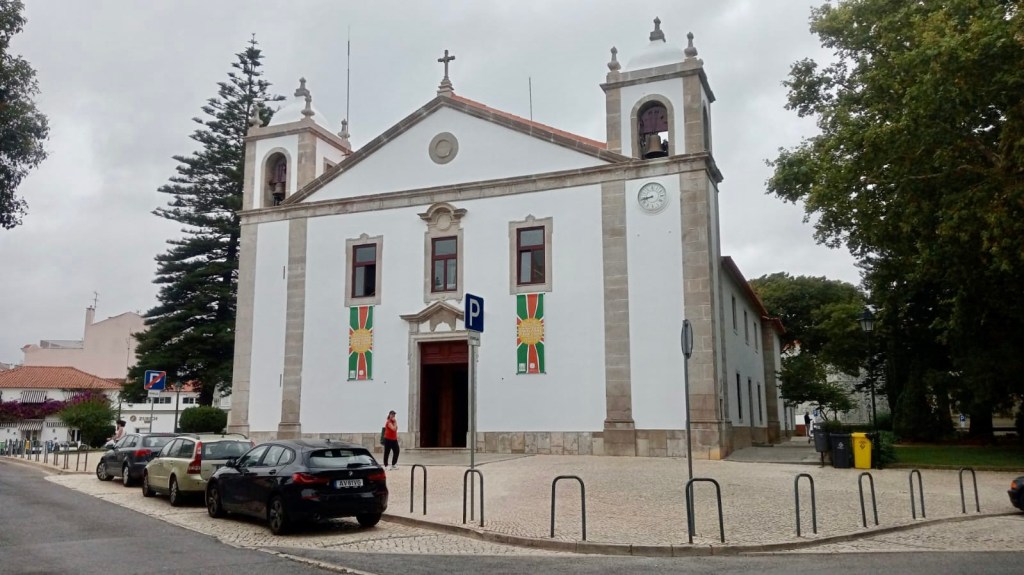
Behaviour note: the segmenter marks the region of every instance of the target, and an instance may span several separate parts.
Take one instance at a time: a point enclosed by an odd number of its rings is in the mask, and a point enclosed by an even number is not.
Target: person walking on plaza
[[[804,418],[805,428],[809,444],[811,441],[811,433],[812,429],[811,424],[811,418],[808,412],[805,410]]]
[[[123,420],[117,420],[116,425],[116,429],[114,435],[107,440],[109,441],[116,442],[120,440],[125,434],[125,430],[126,422]]]
[[[397,463],[400,451],[398,439],[396,412],[392,410],[389,413],[384,428],[384,467],[393,470],[397,469]],[[389,454],[394,453],[390,468],[388,466]]]

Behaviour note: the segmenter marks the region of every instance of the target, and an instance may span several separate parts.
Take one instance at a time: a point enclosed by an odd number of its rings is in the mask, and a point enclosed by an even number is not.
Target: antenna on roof
[[[348,28],[347,52],[346,87],[346,109],[345,118],[350,124],[351,120],[350,115],[350,71],[351,49],[351,25]]]
[[[94,291],[93,308],[94,309],[96,309],[98,302],[98,292]]]
[[[530,120],[532,123],[533,119],[532,96],[532,77],[528,77],[529,87],[529,102]]]

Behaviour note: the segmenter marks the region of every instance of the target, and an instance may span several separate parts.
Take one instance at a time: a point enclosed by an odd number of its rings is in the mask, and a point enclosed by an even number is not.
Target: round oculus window
[[[443,132],[435,136],[431,141],[428,148],[428,152],[432,161],[438,164],[444,164],[453,160],[458,155],[458,140],[454,135],[448,132]]]

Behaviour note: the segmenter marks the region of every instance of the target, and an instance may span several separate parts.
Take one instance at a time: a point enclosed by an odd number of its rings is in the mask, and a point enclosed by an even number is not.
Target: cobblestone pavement
[[[799,544],[838,535],[864,535],[856,540],[809,547],[805,552],[904,551],[927,549],[1017,551],[1024,536],[1024,514],[1007,517],[985,517],[969,521],[922,526],[894,533],[872,535],[862,527],[857,482],[860,470],[783,463],[771,464],[694,460],[694,476],[716,478],[722,487],[726,545]],[[579,475],[587,484],[587,540],[594,543],[687,546],[684,494],[686,459],[534,456],[485,463],[478,467],[485,477],[485,532],[549,540],[551,480],[558,475]],[[98,482],[93,475],[49,476],[51,481],[210,535],[232,544],[257,547],[284,546],[375,552],[455,554],[544,554],[543,550],[512,547],[385,521],[376,529],[362,530],[353,522],[341,520],[282,539],[272,536],[262,523],[241,519],[215,520],[208,517],[200,502],[185,508],[171,508],[165,498],[143,499],[138,488],[126,489],[115,483]],[[416,470],[415,512],[409,513],[410,466],[388,472],[391,495],[388,514],[462,527],[462,481],[465,465],[428,465],[428,515],[422,516],[422,473]],[[911,526],[921,521],[911,519],[908,470],[873,470],[880,527]],[[922,471],[927,519],[962,517],[957,471],[926,470]],[[558,486],[556,541],[578,541],[581,534],[579,488],[575,481],[562,481]],[[983,514],[1013,512],[1005,491],[1018,472],[978,472],[978,491]],[[710,484],[697,484],[695,546],[719,546],[714,489]],[[818,533],[812,534],[809,489],[806,480],[800,481],[803,537],[796,538],[793,491],[794,479],[800,472],[813,476],[816,489]],[[968,505],[973,505],[970,481],[967,477]],[[865,496],[871,525],[870,491]]]
[[[510,461],[501,461],[478,466],[485,478],[485,531],[542,539],[549,537],[552,479],[559,475],[578,475],[586,482],[587,538],[589,542],[643,545],[678,545],[687,541],[684,489],[687,472],[686,459],[571,456],[536,456]],[[793,464],[756,464],[739,462],[694,460],[694,476],[715,478],[721,484],[727,545],[756,545],[788,543],[863,532],[857,486],[860,470]],[[464,467],[428,467],[428,521],[456,525],[462,525],[462,488]],[[873,470],[880,526],[912,525],[907,469]],[[957,471],[927,470],[922,471],[927,519],[955,517],[961,514]],[[556,540],[577,541],[581,535],[579,488],[574,481],[559,482],[556,510]],[[1016,472],[978,472],[979,500],[983,513],[1014,512],[1005,493]],[[714,487],[700,482],[696,486],[696,545],[719,545]],[[417,469],[416,512],[409,513],[409,468],[389,472],[390,514],[421,518],[421,475]],[[818,530],[817,536],[811,530],[810,493],[806,479],[801,481],[802,538],[795,537],[794,480],[798,473],[807,473],[815,480]],[[870,492],[865,478],[867,512],[871,521]],[[1024,529],[1017,532],[1024,541]]]
[[[254,548],[287,547],[313,548],[360,552],[496,555],[557,555],[558,553],[497,544],[383,521],[374,529],[363,529],[353,520],[337,520],[310,527],[300,532],[284,537],[273,536],[263,523],[238,517],[215,519],[209,517],[199,498],[183,507],[172,508],[165,497],[144,498],[139,487],[125,488],[115,480],[111,482],[100,482],[93,475],[70,474],[47,476],[49,481],[158,518],[173,524],[215,537],[227,544]]]

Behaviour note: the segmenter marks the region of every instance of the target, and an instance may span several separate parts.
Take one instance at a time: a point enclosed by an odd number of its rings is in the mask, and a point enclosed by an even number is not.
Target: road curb
[[[66,470],[52,466],[52,465],[30,460],[4,456],[0,458],[0,462],[6,462],[33,468],[46,472],[52,475],[79,475],[90,474],[91,472],[87,470],[83,471],[75,471],[70,469]]]
[[[384,519],[389,522],[462,536],[488,542],[521,547],[580,554],[590,554],[626,556],[666,557],[721,556],[760,553],[772,553],[810,548],[828,544],[846,542],[884,534],[906,531],[938,524],[963,522],[979,519],[1017,515],[1017,512],[996,512],[917,520],[912,523],[883,527],[868,528],[862,531],[817,538],[778,543],[745,545],[691,545],[687,544],[671,545],[649,545],[580,541],[569,541],[518,536],[487,531],[480,528],[442,523],[412,517],[384,514]]]

